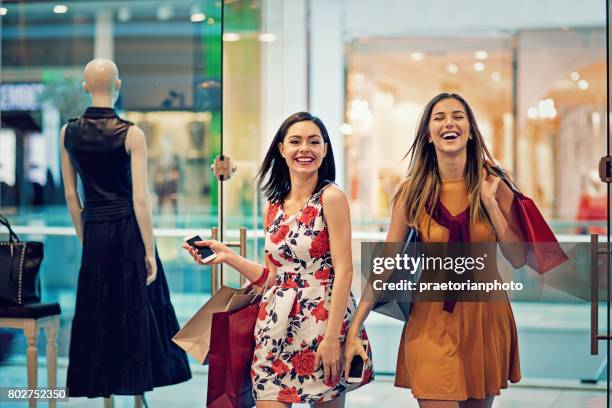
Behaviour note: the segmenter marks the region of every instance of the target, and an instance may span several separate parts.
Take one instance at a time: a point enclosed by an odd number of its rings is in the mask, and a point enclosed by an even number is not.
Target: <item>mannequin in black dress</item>
[[[61,130],[62,171],[67,204],[78,236],[83,248],[75,311],[72,326],[67,385],[71,397],[104,397],[105,407],[113,407],[112,395],[135,395],[135,407],[140,407],[144,401],[144,392],[159,386],[174,384],[188,380],[191,376],[185,353],[172,342],[171,338],[179,329],[160,260],[156,253],[153,235],[151,209],[147,185],[147,154],[144,132],[131,123],[118,117],[113,107],[121,85],[115,63],[106,59],[94,59],[84,69],[83,89],[91,95],[92,104],[81,117],[69,121]],[[83,183],[85,196],[83,207],[78,193],[76,179],[77,173]]]

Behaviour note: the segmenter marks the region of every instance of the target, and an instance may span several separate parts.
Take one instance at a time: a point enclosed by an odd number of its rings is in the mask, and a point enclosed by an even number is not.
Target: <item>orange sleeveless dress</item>
[[[453,313],[443,312],[443,302],[417,302],[413,304],[409,321],[404,327],[399,349],[397,364],[395,386],[411,389],[416,399],[463,401],[470,398],[483,399],[487,396],[500,394],[500,389],[507,388],[509,382],[515,383],[521,379],[516,325],[509,301],[487,302],[457,302]],[[469,204],[465,178],[442,182],[440,200],[453,216],[465,211]],[[424,214],[420,223],[421,238],[425,242],[448,242],[449,230],[432,220],[430,229],[427,228],[429,217]],[[483,222],[470,227],[471,242],[491,242],[497,240],[494,232]]]

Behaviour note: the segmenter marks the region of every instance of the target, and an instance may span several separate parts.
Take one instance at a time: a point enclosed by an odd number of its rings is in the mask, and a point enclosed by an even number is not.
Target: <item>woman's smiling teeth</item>
[[[445,140],[454,140],[458,138],[459,136],[460,135],[456,132],[452,131],[453,132],[445,132],[441,134],[442,139]]]
[[[298,157],[294,159],[296,160],[295,161],[301,164],[309,164],[315,161],[314,160],[314,159],[310,157]]]

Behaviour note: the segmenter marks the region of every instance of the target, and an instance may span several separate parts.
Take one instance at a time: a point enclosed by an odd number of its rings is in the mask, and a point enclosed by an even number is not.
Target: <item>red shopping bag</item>
[[[561,247],[552,231],[548,225],[532,199],[514,190],[515,202],[525,240],[528,246],[527,251],[526,263],[537,272],[542,274],[565,262],[569,259]]]
[[[218,408],[249,408],[255,406],[252,394],[252,386],[250,373],[255,344],[254,337],[254,329],[258,314],[260,302],[257,302],[235,311],[214,313],[212,320],[211,338],[208,359],[209,364],[207,396],[207,407]]]
[[[524,241],[526,245],[526,264],[539,273],[542,274],[565,262],[569,259],[561,247],[552,231],[532,199],[521,193],[518,189],[498,167],[490,166],[494,171],[508,186],[512,190],[513,196],[513,209],[518,215],[517,219],[524,236]]]

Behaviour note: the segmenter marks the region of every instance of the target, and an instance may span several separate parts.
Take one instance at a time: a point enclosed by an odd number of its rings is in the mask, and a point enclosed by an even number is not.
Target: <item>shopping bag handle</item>
[[[7,228],[9,232],[9,241],[12,243],[17,242],[21,242],[16,234],[12,229],[9,222],[8,221],[4,216],[0,215],[0,224],[4,225]]]
[[[265,286],[264,285],[263,290],[256,295],[264,297],[263,296],[266,292],[268,288],[269,282],[269,269],[268,269]],[[245,287],[249,287],[252,289],[257,287],[255,286],[250,283]],[[256,296],[252,298],[249,304],[253,304],[254,300],[257,299],[257,296]],[[266,273],[265,271],[262,273]]]
[[[522,194],[514,182],[511,181],[506,173],[498,166],[494,164],[487,163],[485,167],[488,169],[491,169],[493,173],[502,179],[504,182],[511,190],[515,195],[522,196]]]

